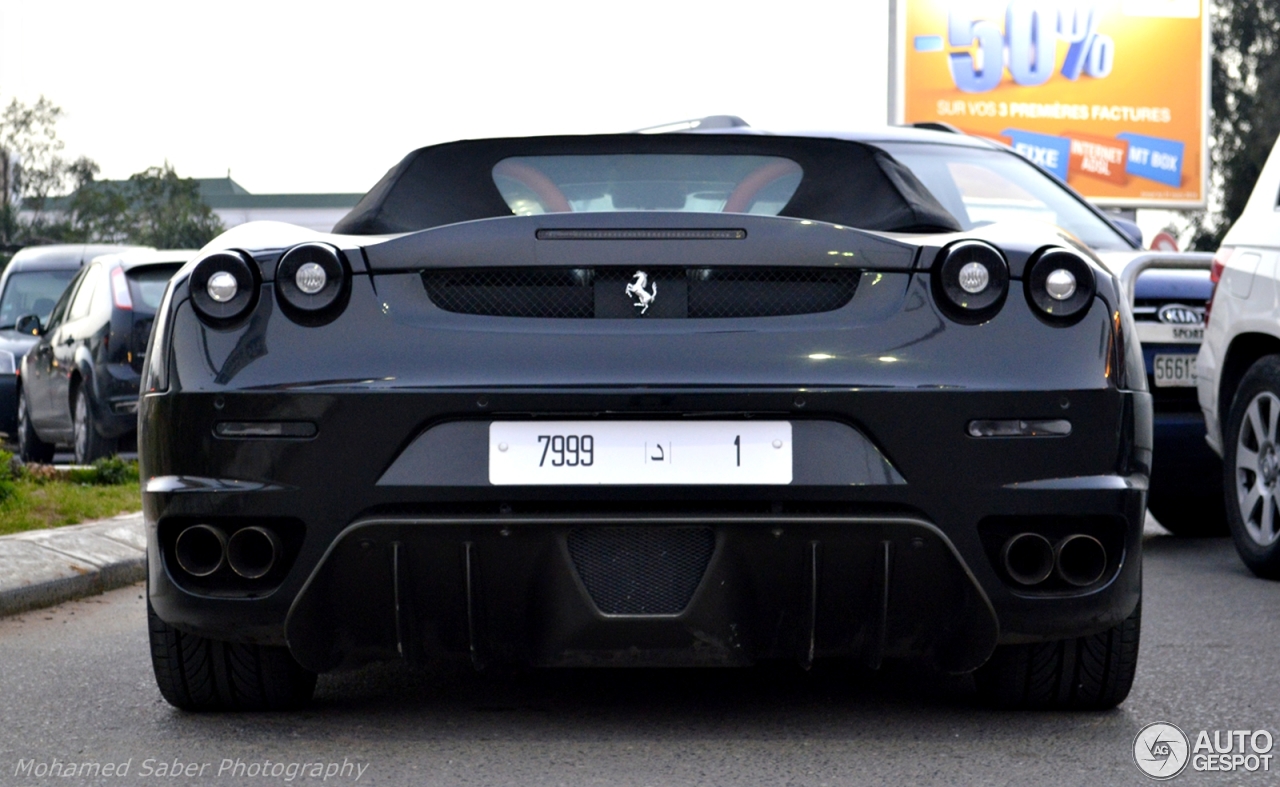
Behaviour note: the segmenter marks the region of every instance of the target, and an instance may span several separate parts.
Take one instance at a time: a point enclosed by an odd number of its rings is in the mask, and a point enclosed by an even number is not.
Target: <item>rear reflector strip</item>
[[[1057,437],[1068,436],[1071,432],[1071,423],[1066,419],[1044,420],[973,420],[968,425],[968,434],[973,437]]]
[[[541,229],[536,231],[536,239],[541,240],[739,240],[747,237],[746,229]]]
[[[253,439],[270,438],[310,438],[315,436],[318,430],[316,424],[309,422],[218,422],[215,426],[215,435],[224,438],[249,438]]]

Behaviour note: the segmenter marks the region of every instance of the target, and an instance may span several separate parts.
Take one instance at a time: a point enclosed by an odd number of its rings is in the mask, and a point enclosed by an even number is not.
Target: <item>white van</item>
[[[1280,196],[1280,142],[1276,143],[1242,214],[1226,235],[1214,259],[1212,277],[1216,284],[1203,342],[1197,359],[1197,396],[1205,416],[1208,444],[1224,458],[1224,494],[1228,522],[1240,556],[1256,575],[1280,580],[1280,429]]]

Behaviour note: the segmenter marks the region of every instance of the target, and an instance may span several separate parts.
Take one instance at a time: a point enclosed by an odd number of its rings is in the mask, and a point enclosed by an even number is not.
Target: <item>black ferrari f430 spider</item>
[[[468,659],[478,666],[737,666],[768,660],[844,659],[877,668],[885,659],[920,658],[953,673],[974,672],[979,693],[1003,707],[1107,708],[1125,699],[1134,676],[1140,615],[1141,535],[1152,444],[1151,401],[1126,299],[1080,238],[1033,220],[961,221],[891,151],[894,145],[977,146],[954,134],[894,129],[890,139],[736,134],[624,135],[475,140],[423,148],[408,155],[328,235],[269,222],[238,227],[219,237],[173,279],[160,309],[148,352],[139,412],[153,662],[162,694],[178,708],[291,708],[312,696],[316,674],[380,659]]]

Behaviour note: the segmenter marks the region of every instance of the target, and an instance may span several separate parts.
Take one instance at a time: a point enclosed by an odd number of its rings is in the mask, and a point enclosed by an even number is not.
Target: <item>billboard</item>
[[[1207,171],[1208,73],[1208,23],[1202,0],[893,0],[891,123],[942,122],[972,134],[1002,141],[1063,179],[1094,203],[1107,206],[1183,208],[1204,206]]]

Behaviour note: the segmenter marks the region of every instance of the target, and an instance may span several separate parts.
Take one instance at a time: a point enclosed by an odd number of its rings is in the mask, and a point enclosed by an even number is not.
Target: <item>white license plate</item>
[[[489,431],[489,481],[495,485],[783,485],[792,481],[792,425],[785,421],[719,421],[697,422],[673,421],[538,421],[534,422],[492,422]]]
[[[1196,355],[1184,354],[1158,354],[1154,356],[1153,371],[1154,384],[1159,387],[1192,387],[1196,385]]]

